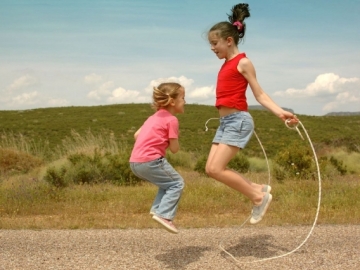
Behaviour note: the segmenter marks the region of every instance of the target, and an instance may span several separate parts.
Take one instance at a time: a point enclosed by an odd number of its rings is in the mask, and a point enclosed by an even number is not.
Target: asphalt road
[[[182,269],[316,269],[360,269],[360,225],[326,225],[316,226],[310,237],[300,249],[289,255],[279,258],[259,262],[259,260],[281,256],[297,248],[306,238],[312,226],[284,227],[270,227],[245,225],[246,227],[193,229],[180,228],[180,234],[174,235],[160,228],[156,229],[134,230],[130,229],[120,230],[0,230],[0,269],[8,270],[56,269]],[[233,258],[219,248],[220,243],[235,257]]]

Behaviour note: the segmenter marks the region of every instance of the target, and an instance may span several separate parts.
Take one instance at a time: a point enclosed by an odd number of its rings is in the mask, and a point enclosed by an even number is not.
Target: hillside
[[[360,115],[360,111],[358,112],[332,112],[325,115],[327,116],[347,116],[356,115]]]
[[[21,134],[42,143],[48,142],[50,147],[54,147],[60,144],[65,137],[70,136],[72,129],[82,134],[89,130],[94,133],[104,130],[113,132],[115,136],[129,145],[133,144],[133,134],[141,125],[145,119],[153,113],[149,104],[120,104],[104,106],[47,108],[21,111],[0,111],[0,133]],[[360,131],[360,116],[314,116],[298,115],[298,117],[307,130],[314,144],[331,144],[335,146],[344,145],[351,149],[359,149]],[[219,121],[214,119],[208,123],[209,130],[205,133],[205,122],[210,118],[218,117],[216,109],[212,106],[188,104],[185,108],[185,114],[178,116],[180,123],[180,142],[183,150],[199,153],[207,153]],[[256,132],[269,155],[275,154],[278,150],[288,146],[293,142],[302,143],[298,133],[285,127],[283,122],[266,110],[250,110],[255,122]],[[254,135],[245,151],[255,155],[262,155],[261,149]]]

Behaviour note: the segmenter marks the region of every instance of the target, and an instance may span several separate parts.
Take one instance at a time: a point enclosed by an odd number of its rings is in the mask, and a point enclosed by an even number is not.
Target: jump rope
[[[308,141],[311,147],[316,165],[318,177],[318,200],[316,213],[313,224],[308,234],[301,244],[291,251],[280,255],[262,259],[251,261],[245,262],[237,260],[236,258],[223,247],[224,240],[220,241],[219,247],[222,251],[229,255],[235,262],[245,264],[266,261],[281,258],[289,255],[295,252],[301,248],[307,241],[311,235],[316,225],[320,209],[321,199],[321,178],[319,166],[317,156],[314,147],[310,138],[307,131],[304,126],[300,121],[296,124],[292,126],[289,125],[290,119],[285,120],[285,126],[290,129],[297,131],[302,140],[304,140],[304,138],[298,127],[299,124],[306,135]],[[267,156],[264,148],[260,140],[255,131],[253,131],[260,145],[266,160],[267,165],[268,169],[268,174],[269,178],[268,181],[268,185],[270,184],[271,176],[270,172],[270,168]],[[206,121],[205,126],[205,131],[208,131],[207,123],[211,120],[220,118],[211,118]],[[241,229],[251,217],[251,214],[240,226]]]

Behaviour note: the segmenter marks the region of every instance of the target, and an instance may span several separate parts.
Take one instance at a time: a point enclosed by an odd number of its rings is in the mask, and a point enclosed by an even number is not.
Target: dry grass
[[[156,192],[156,187],[147,183],[134,187],[122,187],[109,184],[74,186],[60,190],[50,187],[45,183],[28,175],[10,178],[0,183],[0,229],[76,229],[99,228],[152,228],[158,226],[150,219],[149,209]],[[186,180],[186,186],[175,221],[178,226],[186,228],[209,227],[227,227],[240,224],[249,216],[251,209],[251,204],[245,197],[216,181],[200,175],[196,172],[179,170]],[[318,198],[318,182],[312,180],[300,181],[290,180],[283,183],[272,182],[274,200],[266,216],[260,226],[268,225],[305,225],[313,223],[316,211]],[[321,209],[318,222],[322,224],[360,224],[360,201],[355,199],[360,192],[360,178],[356,176],[348,176],[332,180],[324,180],[322,184],[322,198]],[[246,175],[252,181],[260,183],[268,183],[267,174],[258,174]]]

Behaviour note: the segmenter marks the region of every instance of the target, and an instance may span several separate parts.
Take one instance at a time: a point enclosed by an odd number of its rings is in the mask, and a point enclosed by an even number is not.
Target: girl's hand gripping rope
[[[285,122],[285,124],[287,128],[296,130],[302,139],[303,141],[304,139],[299,129],[298,128],[299,122],[300,122],[297,118],[295,123],[294,119],[287,119]]]

